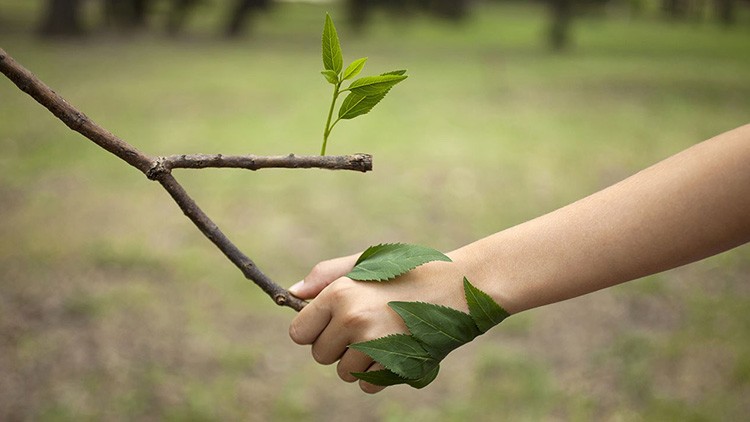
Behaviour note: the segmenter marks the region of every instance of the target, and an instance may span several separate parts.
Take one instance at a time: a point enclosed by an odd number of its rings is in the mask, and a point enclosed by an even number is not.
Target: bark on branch
[[[186,215],[198,228],[243,274],[246,278],[253,281],[279,305],[287,306],[298,311],[304,307],[306,302],[294,296],[270,279],[250,258],[240,251],[207,215],[201,209],[172,175],[171,170],[177,168],[193,168],[226,167],[255,170],[265,168],[316,168],[338,170],[351,170],[364,172],[372,170],[372,157],[364,153],[350,156],[296,156],[292,154],[285,156],[270,156],[177,155],[166,157],[150,157],[95,123],[65,100],[0,48],[0,71],[24,92],[28,94],[45,107],[69,127],[142,172],[150,179],[158,181]]]

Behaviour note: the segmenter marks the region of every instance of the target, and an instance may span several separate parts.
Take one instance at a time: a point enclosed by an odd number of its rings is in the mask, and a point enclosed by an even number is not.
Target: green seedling
[[[333,94],[325,126],[321,154],[325,156],[329,135],[338,122],[342,120],[348,120],[366,114],[385,97],[392,87],[407,78],[406,70],[398,70],[385,73],[375,76],[362,77],[351,82],[346,88],[342,89],[342,83],[358,76],[363,69],[367,60],[366,57],[355,60],[344,69],[342,51],[336,29],[330,15],[326,14],[322,38],[322,54],[324,69],[321,73],[329,83],[333,85]],[[345,92],[349,92],[338,110],[338,117],[333,121],[333,116],[338,98]]]

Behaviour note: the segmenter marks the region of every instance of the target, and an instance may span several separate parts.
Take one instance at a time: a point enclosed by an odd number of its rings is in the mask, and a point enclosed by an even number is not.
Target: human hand
[[[306,299],[316,298],[300,312],[290,326],[290,337],[300,345],[312,344],[312,356],[319,363],[328,365],[338,361],[337,372],[340,378],[349,383],[357,380],[350,372],[378,371],[382,367],[365,354],[347,347],[351,344],[374,339],[392,334],[408,332],[403,320],[387,304],[391,301],[420,301],[438,304],[466,311],[462,281],[463,273],[457,263],[433,262],[419,267],[393,280],[383,283],[354,281],[344,276],[351,271],[359,254],[318,263],[303,281],[289,289],[294,295]],[[369,394],[381,391],[384,387],[359,381],[360,388]]]

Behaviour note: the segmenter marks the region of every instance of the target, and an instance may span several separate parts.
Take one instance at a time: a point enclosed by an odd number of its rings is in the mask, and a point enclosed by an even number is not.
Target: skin
[[[431,302],[467,311],[461,280],[464,275],[512,314],[540,306],[561,301],[696,261],[741,245],[750,241],[750,125],[745,125],[698,144],[599,192],[545,215],[486,237],[447,254],[453,261],[426,264],[388,283],[357,283],[343,276],[352,269],[358,254],[318,263],[305,279],[291,288],[292,293],[304,299],[315,299],[299,313],[290,326],[291,339],[301,345],[311,344],[314,359],[323,365],[338,362],[337,372],[345,382],[357,381],[349,372],[382,369],[362,352],[347,349],[349,344],[407,331],[403,321],[386,304],[394,300]],[[364,392],[375,393],[384,388],[359,381]]]

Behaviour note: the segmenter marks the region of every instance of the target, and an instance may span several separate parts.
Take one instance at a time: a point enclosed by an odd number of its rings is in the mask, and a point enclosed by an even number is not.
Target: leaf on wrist
[[[394,244],[382,244],[368,248],[358,259],[353,269],[347,276],[353,280],[364,281],[383,281],[395,278],[419,266],[432,261],[440,261],[451,262],[450,258],[436,250],[418,245],[396,243]]]
[[[507,318],[510,314],[506,311],[486,293],[473,286],[465,276],[463,281],[465,294],[471,317],[474,321],[481,332],[484,333]]]
[[[435,304],[420,302],[391,302],[387,304],[402,317],[413,337],[420,341],[433,358],[440,360],[453,350],[469,342],[481,333],[471,316],[455,309]]]

